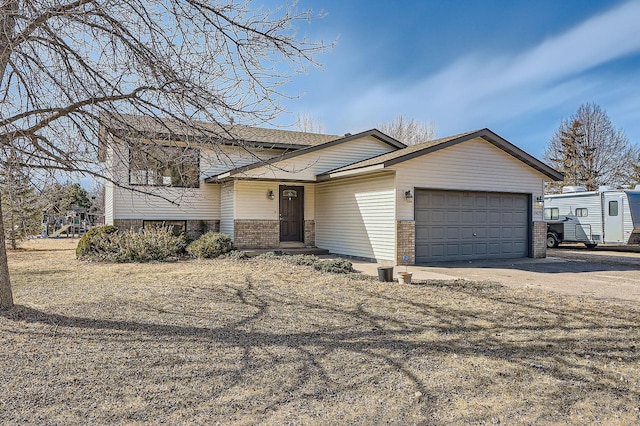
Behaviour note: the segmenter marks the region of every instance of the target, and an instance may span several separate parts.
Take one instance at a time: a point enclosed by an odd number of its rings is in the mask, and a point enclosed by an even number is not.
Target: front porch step
[[[317,248],[299,247],[292,248],[278,247],[279,248],[263,249],[244,249],[240,250],[245,253],[250,257],[254,257],[261,254],[268,252],[275,252],[284,254],[289,255],[314,255],[318,256],[323,255],[329,255],[329,250]]]

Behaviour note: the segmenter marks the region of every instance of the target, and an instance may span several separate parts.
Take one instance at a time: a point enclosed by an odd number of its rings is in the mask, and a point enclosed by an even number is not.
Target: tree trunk
[[[4,231],[4,227],[2,217],[1,201],[0,204],[0,310],[5,310],[10,309],[14,305],[7,259]]]
[[[14,20],[18,10],[18,0],[0,0],[0,81],[2,81],[12,49],[9,47],[12,36],[13,38],[16,21]]]

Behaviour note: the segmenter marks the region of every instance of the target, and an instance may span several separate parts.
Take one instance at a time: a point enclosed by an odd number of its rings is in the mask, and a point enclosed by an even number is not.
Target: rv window
[[[609,201],[608,206],[608,212],[609,216],[617,216],[618,214],[618,201]]]
[[[559,219],[559,209],[557,208],[545,208],[544,211],[544,220],[555,220]]]
[[[578,217],[587,217],[588,215],[588,209],[586,208],[576,208],[575,211],[575,216]]]

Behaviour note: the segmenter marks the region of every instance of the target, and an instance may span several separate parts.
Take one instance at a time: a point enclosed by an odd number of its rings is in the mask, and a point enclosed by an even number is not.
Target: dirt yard
[[[195,261],[161,264],[104,264],[75,261],[73,241],[47,240],[28,243],[26,249],[8,254],[17,308],[0,315],[0,417],[2,424],[291,424],[626,424],[640,423],[640,308],[531,289],[517,289],[487,282],[433,281],[419,285],[403,285],[315,272],[311,268],[291,265],[280,260]]]

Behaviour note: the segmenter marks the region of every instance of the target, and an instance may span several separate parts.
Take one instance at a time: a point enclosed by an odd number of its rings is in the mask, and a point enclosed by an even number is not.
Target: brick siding
[[[280,232],[278,220],[234,220],[234,243],[237,248],[275,248],[279,247]]]
[[[307,246],[315,246],[315,221],[313,220],[304,220],[304,244]]]
[[[547,226],[546,222],[542,221],[534,221],[532,225],[532,249],[531,258],[546,258],[546,242]]]
[[[396,255],[396,264],[401,265],[406,264],[415,265],[415,221],[412,220],[396,221],[396,236],[397,240]],[[409,255],[409,261],[405,262],[403,259],[404,255]]]

